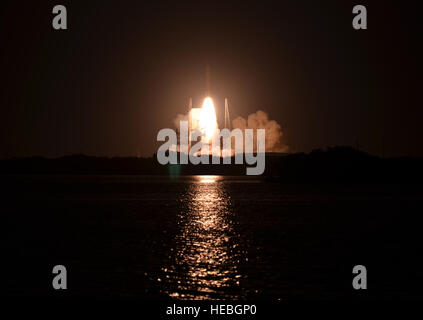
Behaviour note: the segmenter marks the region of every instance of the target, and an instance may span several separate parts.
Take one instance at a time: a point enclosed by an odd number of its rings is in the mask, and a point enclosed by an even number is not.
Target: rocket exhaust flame
[[[201,109],[199,125],[200,125],[200,129],[204,134],[205,141],[208,142],[211,140],[217,128],[217,125],[215,109],[213,101],[210,97],[206,97],[204,101]]]
[[[248,126],[244,118],[236,119],[233,122],[235,129],[231,130],[225,127],[221,132],[218,128],[215,109],[213,101],[210,97],[206,97],[201,108],[192,108],[192,104],[190,99],[190,109],[188,115],[178,115],[179,124],[175,123],[177,128],[179,128],[179,145],[178,142],[178,134],[174,130],[167,128],[160,130],[157,135],[157,141],[167,141],[157,150],[157,159],[159,163],[163,165],[170,164],[187,164],[190,162],[195,165],[200,163],[205,164],[209,164],[210,157],[212,154],[212,164],[220,164],[221,160],[226,164],[230,164],[234,155],[236,164],[242,164],[245,156],[245,161],[248,166],[246,169],[246,175],[261,175],[265,169],[266,137],[266,128],[260,128],[264,121],[258,121],[264,117],[266,121],[270,123],[270,128],[277,122],[273,121],[267,121],[267,114],[259,110],[258,115],[260,119],[253,117],[248,117],[248,125],[253,125],[254,129],[250,128],[236,128],[237,119],[244,127]],[[229,120],[229,113],[227,99],[225,102],[225,120]],[[201,137],[201,141],[196,140]],[[254,167],[249,167],[253,165],[257,165]],[[280,125],[276,126],[280,129]],[[178,155],[180,159],[178,163]]]

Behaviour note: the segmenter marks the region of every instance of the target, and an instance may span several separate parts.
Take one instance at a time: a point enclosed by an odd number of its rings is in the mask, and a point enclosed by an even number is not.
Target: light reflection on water
[[[240,297],[239,281],[242,277],[238,269],[239,261],[241,254],[239,246],[239,235],[236,231],[236,225],[234,221],[230,197],[225,191],[224,184],[220,182],[218,176],[197,176],[195,182],[191,183],[181,198],[181,209],[178,220],[178,231],[173,244],[170,265],[161,269],[164,274],[162,286],[162,291],[171,297],[179,299],[232,299]]]

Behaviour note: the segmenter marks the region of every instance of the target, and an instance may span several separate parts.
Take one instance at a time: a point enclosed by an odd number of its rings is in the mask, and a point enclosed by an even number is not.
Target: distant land
[[[352,148],[339,146],[315,150],[307,154],[303,153],[284,154],[270,153],[266,154],[266,168],[262,178],[271,181],[285,183],[380,183],[384,184],[395,183],[406,183],[419,184],[423,182],[423,158],[380,158]],[[233,164],[227,165],[195,165],[191,164],[183,165],[171,165],[163,166],[158,163],[155,155],[149,158],[127,157],[98,157],[79,154],[55,158],[33,157],[0,159],[0,175],[17,174],[82,174],[105,175],[169,175],[173,176],[184,175],[245,175],[246,164],[238,165]]]

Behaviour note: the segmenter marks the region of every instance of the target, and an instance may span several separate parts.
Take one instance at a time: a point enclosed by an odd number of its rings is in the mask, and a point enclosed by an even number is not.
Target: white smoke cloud
[[[257,139],[256,132],[257,129],[265,129],[265,136],[266,152],[288,152],[289,148],[283,141],[283,132],[281,126],[274,120],[269,120],[268,114],[262,110],[258,110],[257,112],[253,113],[248,116],[247,121],[244,117],[239,116],[232,121],[232,129],[238,128],[242,130],[247,129],[254,129],[254,151],[256,151],[256,143]],[[175,128],[179,129],[180,121],[188,121],[188,114],[179,114],[172,120]]]
[[[244,118],[239,116],[232,121],[233,128],[238,128],[242,130],[247,129],[254,129],[254,141],[256,141],[256,129],[265,129],[266,152],[287,152],[289,148],[283,141],[283,134],[281,126],[274,120],[269,120],[267,113],[259,109],[256,113],[253,113],[248,116],[247,120]]]

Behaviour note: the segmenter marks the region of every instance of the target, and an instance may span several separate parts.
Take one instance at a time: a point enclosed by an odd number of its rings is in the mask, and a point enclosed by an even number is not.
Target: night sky
[[[0,64],[1,76],[0,157],[27,156],[39,155],[53,157],[77,153],[104,156],[151,156],[157,149],[156,135],[160,129],[172,126],[172,120],[177,114],[186,112],[189,96],[193,97],[194,105],[200,104],[205,94],[205,68],[210,65],[211,95],[215,101],[219,121],[223,118],[223,97],[229,97],[231,117],[246,116],[261,108],[282,125],[285,142],[293,152],[338,145],[350,145],[374,154],[388,156],[423,156],[421,125],[422,117],[421,91],[421,13],[412,1],[280,1],[276,2],[182,1],[151,1],[148,5],[141,1],[59,1],[24,1],[2,2],[0,24],[1,41]],[[368,12],[368,30],[355,31],[352,27],[352,7],[358,4],[366,5]],[[52,7],[57,4],[66,5],[68,13],[68,30],[57,31],[52,28]]]

